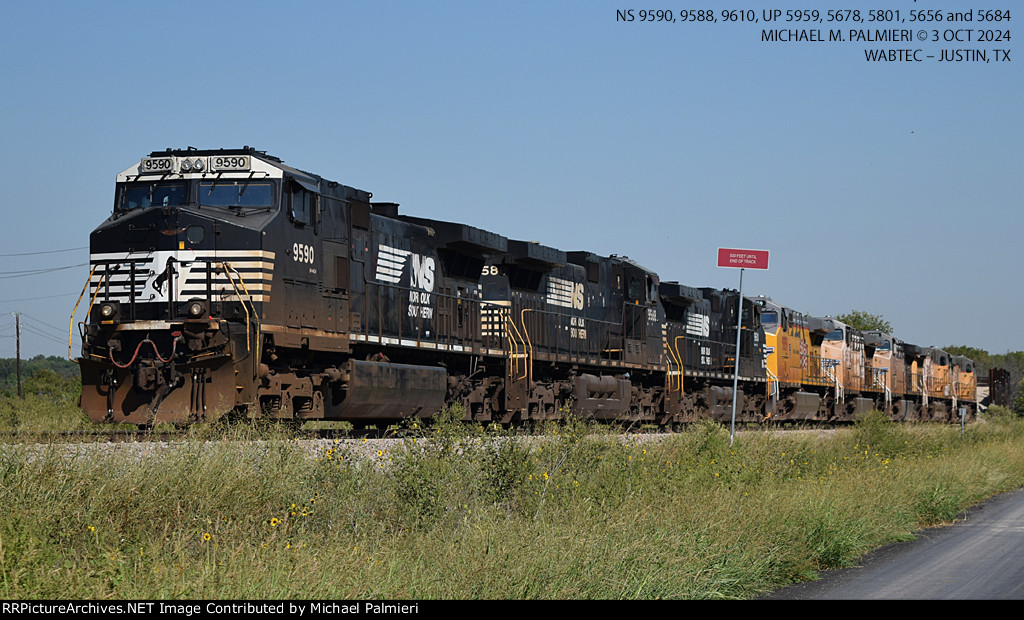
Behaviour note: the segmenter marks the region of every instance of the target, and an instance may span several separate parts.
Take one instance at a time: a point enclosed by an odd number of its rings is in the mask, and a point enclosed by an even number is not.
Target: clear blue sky
[[[612,2],[136,2],[25,2],[6,5],[0,76],[0,175],[5,191],[0,251],[0,356],[14,356],[14,311],[26,316],[22,355],[66,355],[68,320],[87,275],[88,235],[111,211],[115,175],[153,150],[174,147],[221,148],[255,145],[298,167],[374,193],[375,200],[399,202],[404,213],[458,222],[564,249],[626,255],[669,279],[695,286],[737,287],[739,271],[715,267],[718,246],[771,250],[770,271],[745,273],[744,289],[818,316],[861,309],[888,318],[899,338],[921,345],[967,344],[997,353],[1024,349],[1022,251],[1024,57],[1009,43],[941,43],[762,42],[762,27],[798,29],[797,24],[726,24],[719,17],[722,9],[795,9],[801,2],[706,2],[718,15],[718,24],[617,23],[616,8],[640,10],[650,3]],[[866,62],[864,50],[901,48],[938,55],[942,49],[1010,49],[1012,62],[992,62]],[[1012,11],[1010,22],[983,24],[810,24],[811,29],[892,28],[992,28],[1024,31],[1024,8],[1009,0],[993,0],[987,7]],[[815,8],[873,8],[966,10],[979,5],[961,0],[870,2],[803,2]],[[17,272],[82,265],[27,277]]]

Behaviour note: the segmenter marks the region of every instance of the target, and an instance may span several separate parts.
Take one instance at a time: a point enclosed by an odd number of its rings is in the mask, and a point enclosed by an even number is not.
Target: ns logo
[[[433,257],[419,255],[410,251],[381,244],[378,248],[376,275],[376,280],[392,284],[399,284],[407,263],[410,263],[410,287],[429,292],[434,291],[435,281],[435,261]]]
[[[572,299],[573,308],[581,311],[584,307],[584,285],[581,283],[575,283],[573,290]]]
[[[410,287],[417,288],[429,292],[433,292],[435,280],[435,262],[433,257],[422,257],[417,254],[412,254],[411,268],[411,278]]]
[[[577,283],[570,280],[552,277],[548,279],[546,301],[551,304],[562,307],[580,310],[584,309],[584,287],[583,283]]]

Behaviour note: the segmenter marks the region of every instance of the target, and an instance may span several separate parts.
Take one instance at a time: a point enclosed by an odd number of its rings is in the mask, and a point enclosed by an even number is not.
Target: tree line
[[[37,355],[34,357],[21,360],[22,391],[36,393],[51,393],[72,390],[80,390],[80,370],[76,363],[62,357]],[[17,394],[17,360],[13,358],[0,358],[0,394],[9,396]]]

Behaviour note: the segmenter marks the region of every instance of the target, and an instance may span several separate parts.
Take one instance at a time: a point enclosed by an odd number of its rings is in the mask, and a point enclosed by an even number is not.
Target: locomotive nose
[[[201,215],[175,207],[160,207],[129,214],[130,221],[126,222],[126,226],[98,230],[93,233],[91,243],[95,253],[97,248],[101,248],[104,255],[113,251],[136,252],[195,249],[214,249],[213,221]]]

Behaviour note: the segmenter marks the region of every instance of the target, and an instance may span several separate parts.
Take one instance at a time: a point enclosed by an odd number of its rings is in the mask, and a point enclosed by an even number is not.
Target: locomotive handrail
[[[251,351],[249,334],[250,332],[250,314],[249,309],[245,304],[239,291],[237,286],[236,286],[229,270],[226,262],[222,262],[221,265],[226,275],[241,303],[243,309],[246,315],[246,335],[247,353]]]
[[[679,384],[679,391],[682,395],[684,392],[684,385],[683,383],[685,375],[685,362],[684,355],[679,353],[678,346],[678,342],[680,338],[684,339],[684,354],[685,352],[685,334],[676,337],[673,344],[675,351],[676,358],[678,362],[679,372],[678,378]]]
[[[73,331],[74,317],[77,312],[77,309],[89,286],[96,267],[93,266],[81,293],[80,294],[69,320],[68,356],[68,360],[76,362],[78,361],[71,358],[71,354],[73,335]],[[95,299],[95,293],[93,299],[90,303],[89,310],[90,312]],[[99,288],[97,285],[97,294]]]
[[[465,298],[450,293],[434,292],[434,296],[456,302],[471,303],[481,311],[489,309],[498,310],[497,321],[504,333],[487,335],[504,341],[500,347],[505,353],[511,364],[515,380],[525,378],[519,371],[519,358],[532,362],[538,354],[538,348],[532,341],[530,333],[525,334],[511,316],[509,308],[509,301]],[[375,311],[377,321],[375,325],[364,326],[365,333],[374,335],[379,342],[385,342],[393,328],[399,327],[399,340],[405,325],[405,315],[393,318],[400,324],[388,327],[386,317],[382,315],[384,290],[413,292],[418,289],[398,284],[384,283],[367,280],[366,285],[376,290],[363,296],[364,316],[369,315],[371,295],[377,298]],[[568,355],[586,355],[586,350],[594,350],[587,342],[600,342],[603,334],[623,329],[620,323],[537,308],[531,308],[527,310],[549,317],[559,323],[575,318],[585,319],[587,324],[596,328],[588,330],[586,338],[573,340],[567,344]],[[460,338],[447,334],[438,333],[432,340],[440,341],[445,338],[449,343],[467,344]],[[549,342],[540,352],[544,354],[559,355],[557,348]],[[623,350],[600,347],[603,353],[618,352]],[[478,341],[472,336],[466,336],[473,347],[478,346]],[[525,367],[526,376],[532,377],[532,365]],[[620,342],[622,337],[613,337]]]
[[[891,405],[892,399],[891,391],[885,378],[889,370],[887,367],[881,367],[877,368],[871,367],[872,373],[873,384],[882,388],[885,395],[885,404],[887,408]]]
[[[505,315],[506,321],[511,326],[519,340],[517,343],[514,338],[511,337],[511,332],[509,332],[510,338],[515,346],[515,361],[513,366],[514,370],[513,377],[518,371],[518,358],[521,356],[526,357],[526,343],[515,324],[510,312]],[[527,377],[526,367],[526,359],[524,359],[524,372],[523,376],[514,378],[516,380],[520,380]],[[524,352],[522,355],[518,352],[520,343],[522,343]]]
[[[765,422],[773,416],[777,407],[778,400],[780,393],[778,376],[774,374],[766,364],[764,368],[766,373],[769,378],[768,382],[766,386],[769,400],[765,407],[765,415],[761,422]]]
[[[525,312],[530,311],[535,311],[535,309],[527,308],[523,308],[521,311],[521,320],[523,327],[523,332],[525,335],[528,348],[526,363],[527,367],[527,381],[532,386],[533,355],[532,341],[530,339],[526,324],[525,316]]]
[[[253,360],[253,374],[254,378],[258,376],[261,359],[261,350],[260,352],[262,338],[260,317],[252,301],[252,297],[247,288],[244,279],[239,272],[226,262],[221,263],[225,270],[227,276],[240,300],[241,305],[246,311],[246,335],[247,353],[250,352],[249,319],[249,312],[236,287],[229,271],[229,269],[237,275],[242,288],[248,299],[249,305],[252,309],[252,314],[256,323],[256,350]]]
[[[518,370],[518,346],[512,335],[511,330],[507,327],[510,321],[508,309],[503,308],[500,312],[505,330],[505,336],[508,343],[509,361],[509,368],[510,376],[513,380]]]
[[[780,392],[779,387],[779,380],[777,375],[770,370],[772,369],[765,367],[766,374],[769,378],[767,389],[769,398],[773,397],[777,400]]]
[[[837,401],[840,403],[844,401],[844,387],[839,377],[838,373],[833,371],[832,369],[836,368],[841,360],[821,357],[822,370],[826,377],[832,381],[835,387]]]
[[[670,344],[666,340],[664,349],[668,352],[669,360],[667,363],[667,372],[666,374],[668,382],[667,389],[672,392],[673,389],[673,375],[679,375],[681,370],[681,366],[675,352],[673,350],[673,346],[668,345]],[[676,370],[672,370],[674,363]]]
[[[222,262],[221,265],[224,269],[227,276],[246,313],[246,335],[247,353],[251,351],[250,342],[250,313],[231,275],[231,270],[236,274],[252,310],[252,314],[255,318],[256,326],[256,351],[254,367],[254,372],[258,371],[260,359],[260,321],[259,316],[252,301],[251,296],[246,287],[244,279],[235,269],[226,262]]]
[[[367,292],[363,297],[364,315],[376,315],[377,322],[364,324],[361,331],[374,337],[373,341],[396,346],[420,346],[421,341],[464,345],[473,350],[482,345],[486,354],[488,337],[496,340],[490,347],[492,354],[503,355],[509,366],[510,380],[533,379],[534,364],[538,356],[554,359],[562,355],[581,356],[580,363],[595,364],[610,360],[617,366],[634,364],[625,358],[625,331],[621,323],[592,317],[582,317],[553,308],[521,308],[520,322],[515,321],[510,306],[513,300],[473,299],[442,291],[432,293],[436,298],[471,304],[477,311],[470,311],[470,316],[479,318],[481,312],[495,310],[493,333],[462,336],[440,326],[438,333],[423,337],[421,316],[414,320],[405,315],[382,316],[386,298],[393,293],[417,291],[413,287],[367,280]],[[670,359],[663,361],[663,370],[678,366],[675,378],[666,381],[672,391],[685,392],[686,356],[680,346],[685,335],[673,339],[668,345]],[[710,342],[710,346],[722,352],[710,356],[718,360],[723,354],[729,358],[720,372],[731,371],[735,363],[732,343]],[[564,329],[572,319],[586,320],[586,335],[565,339],[571,332]],[[546,333],[547,326],[554,329],[550,337],[538,339],[537,325]],[[543,316],[543,320],[528,318],[524,310]],[[408,329],[413,340],[406,345],[403,339]],[[374,297],[378,303],[372,307]]]

